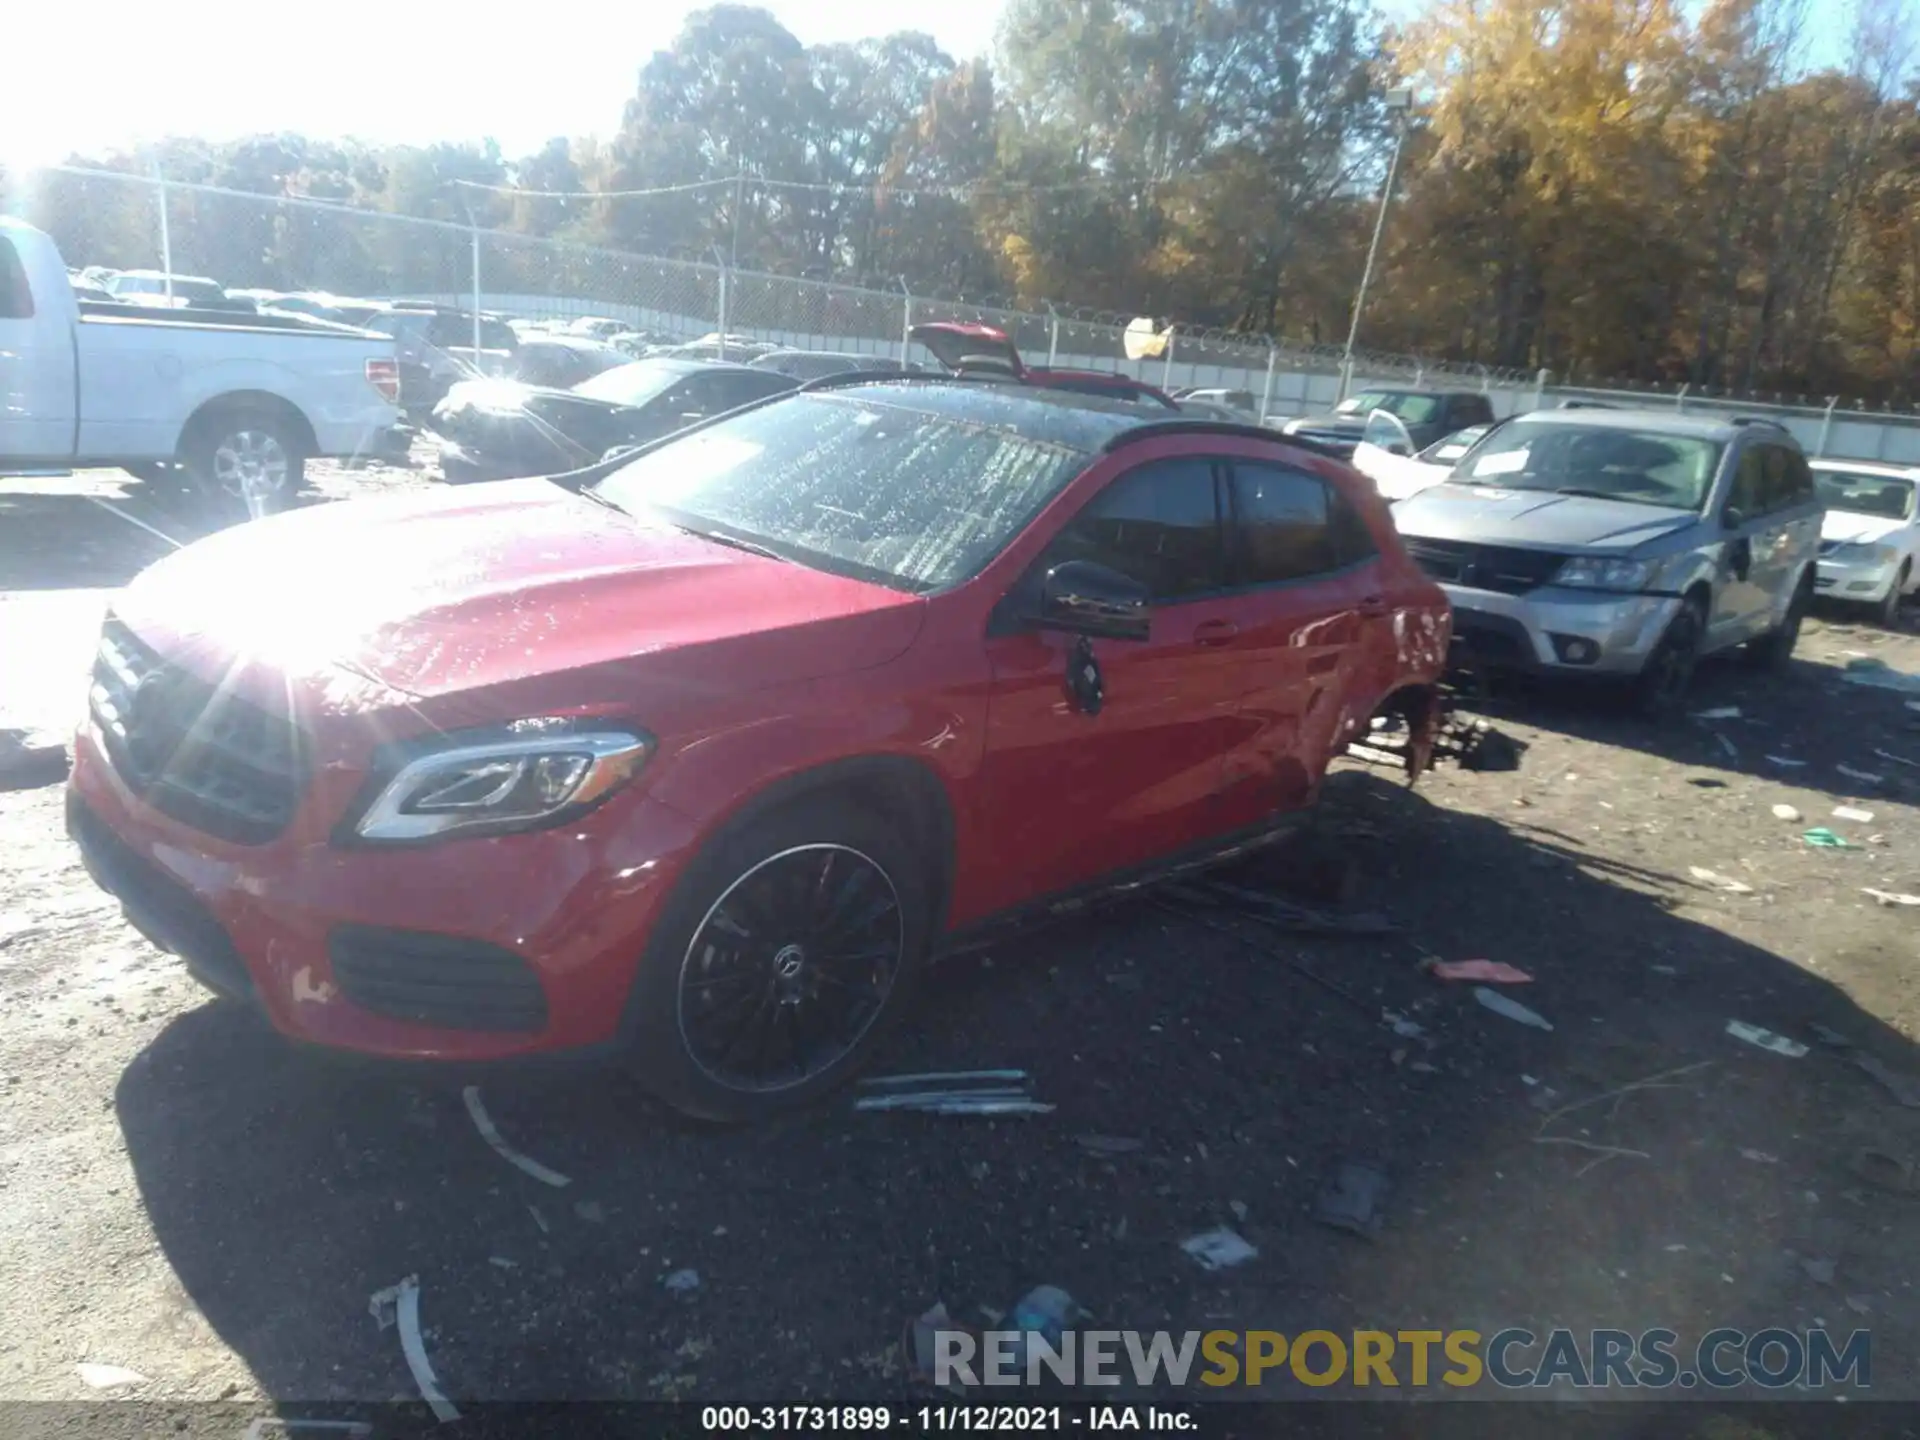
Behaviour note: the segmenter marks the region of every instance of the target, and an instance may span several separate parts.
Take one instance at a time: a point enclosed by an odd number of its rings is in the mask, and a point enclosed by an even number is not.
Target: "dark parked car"
[[[521,340],[504,320],[482,315],[479,324],[480,350],[474,350],[475,325],[472,313],[453,309],[397,307],[364,320],[363,328],[394,337],[399,368],[401,407],[412,416],[423,416],[459,381],[479,375],[509,374]]]
[[[803,382],[852,372],[899,373],[905,368],[900,361],[884,356],[865,354],[782,349],[753,358],[748,362],[751,368],[770,370]]]
[[[1384,506],[1354,471],[1273,433],[1158,415],[1121,401],[941,378],[868,380],[774,397],[596,474],[316,508],[179,550],[116,593],[72,767],[66,821],[90,870],[147,935],[286,1034],[323,1047],[460,1064],[570,1050],[618,1056],[672,1105],[717,1119],[750,1120],[811,1101],[855,1073],[903,1011],[930,958],[1003,922],[1274,836],[1314,803],[1328,765],[1382,711],[1431,718],[1450,627],[1445,597],[1410,561]],[[274,578],[234,604],[236,573]]]
[[[1415,454],[1450,434],[1470,426],[1491,424],[1495,418],[1489,398],[1478,392],[1375,388],[1358,392],[1338,404],[1330,415],[1300,417],[1285,424],[1282,432],[1319,443],[1350,456],[1363,438],[1369,416],[1380,409],[1395,417],[1406,429]]]
[[[435,407],[431,422],[440,439],[442,473],[449,481],[458,482],[558,473],[590,465],[615,448],[648,443],[705,419],[796,386],[791,377],[740,366],[654,358],[619,365],[567,390],[491,380],[462,381]]]
[[[588,339],[554,334],[535,338],[522,336],[510,367],[509,377],[527,385],[566,389],[611,369],[631,363],[633,357],[610,345]]]

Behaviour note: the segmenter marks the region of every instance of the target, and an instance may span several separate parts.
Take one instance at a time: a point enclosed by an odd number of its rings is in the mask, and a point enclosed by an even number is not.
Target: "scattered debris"
[[[1103,1156],[1112,1156],[1136,1152],[1144,1148],[1144,1141],[1137,1138],[1094,1134],[1083,1134],[1075,1137],[1077,1143],[1090,1153]]]
[[[689,1294],[699,1289],[702,1282],[697,1270],[690,1268],[683,1268],[674,1271],[665,1277],[662,1283],[665,1289],[671,1293],[684,1295]]]
[[[589,1223],[598,1224],[603,1223],[605,1219],[605,1210],[598,1201],[577,1201],[573,1207],[576,1214],[579,1218]]]
[[[1920,1078],[1893,1069],[1875,1057],[1867,1055],[1858,1055],[1853,1059],[1856,1066],[1879,1083],[1904,1107],[1920,1109]]]
[[[1876,757],[1905,767],[1920,768],[1920,761],[1900,756],[1881,749],[1876,748],[1873,752]]]
[[[391,1328],[397,1323],[398,1302],[403,1289],[410,1284],[417,1284],[417,1276],[409,1276],[402,1281],[373,1293],[369,1300],[368,1311],[381,1331]]]
[[[903,1345],[911,1374],[931,1385],[935,1379],[936,1337],[941,1332],[957,1329],[943,1302],[937,1302],[909,1324]]]
[[[1808,1052],[1808,1047],[1804,1044],[1747,1023],[1731,1019],[1727,1022],[1725,1033],[1754,1046],[1788,1058],[1803,1058]]]
[[[1445,980],[1479,981],[1497,984],[1513,984],[1532,983],[1533,977],[1526,972],[1508,964],[1481,959],[1453,962],[1433,960],[1426,963],[1425,968],[1438,978]]]
[[[965,1072],[931,1072],[916,1074],[867,1077],[857,1082],[861,1089],[890,1089],[921,1088],[934,1084],[987,1082],[1024,1083],[1029,1079],[1027,1072],[1021,1069],[997,1069]]]
[[[1870,824],[1874,817],[1872,812],[1849,806],[1843,805],[1835,808],[1832,812],[1833,818],[1860,824]]]
[[[544,1234],[550,1233],[550,1226],[543,1214],[538,1208],[530,1203],[528,1208],[539,1230]]]
[[[1741,719],[1743,714],[1738,706],[1725,706],[1694,713],[1692,719],[1706,721]]]
[[[1909,1196],[1920,1194],[1920,1174],[1913,1161],[1871,1147],[1858,1150],[1850,1158],[1849,1167],[1856,1177],[1877,1189]]]
[[[1850,1294],[1844,1297],[1844,1302],[1848,1308],[1858,1314],[1865,1315],[1869,1314],[1871,1309],[1868,1297],[1856,1294]]]
[[[1777,1156],[1752,1148],[1742,1148],[1739,1152],[1742,1158],[1756,1163],[1767,1164],[1775,1164],[1780,1163]]]
[[[1826,827],[1816,827],[1805,832],[1803,838],[1806,843],[1817,848],[1859,848]]]
[[[489,1256],[489,1263],[498,1268],[509,1270],[518,1268],[518,1262],[504,1256]]]
[[[1822,1258],[1802,1258],[1800,1264],[1803,1271],[1818,1284],[1831,1284],[1834,1279],[1836,1266],[1834,1260]]]
[[[1849,766],[1843,763],[1839,763],[1834,767],[1839,774],[1863,784],[1876,785],[1884,783],[1884,776],[1875,773],[1863,771]]]
[[[1345,1161],[1338,1167],[1331,1181],[1316,1200],[1314,1218],[1320,1223],[1371,1239],[1379,1233],[1383,1219],[1381,1208],[1389,1187],[1388,1177],[1377,1165]]]
[[[1030,1337],[1038,1337],[1057,1353],[1061,1350],[1066,1329],[1085,1313],[1069,1293],[1058,1286],[1042,1285],[1034,1288],[1017,1300],[1003,1324],[995,1326],[1017,1332],[1021,1338],[1016,1342],[1014,1351],[1018,1367],[1024,1370],[1031,1347]]]
[[[1769,754],[1764,757],[1767,762],[1781,768],[1804,768],[1807,762],[1803,760]]]
[[[1166,894],[1180,901],[1209,908],[1225,906],[1275,928],[1305,934],[1381,935],[1398,933],[1398,928],[1388,917],[1370,912],[1335,913],[1304,906],[1278,896],[1214,879],[1191,884],[1180,883],[1164,886]]]
[[[543,1165],[510,1146],[499,1133],[483,1104],[478,1086],[465,1086],[463,1092],[466,1108],[476,1127],[488,1145],[507,1162],[531,1177],[553,1187],[562,1188],[571,1184],[570,1178]]]
[[[1553,1031],[1553,1025],[1536,1012],[1495,991],[1476,985],[1472,992],[1476,1001],[1483,1007],[1510,1020],[1545,1031]]]
[[[1702,867],[1690,866],[1689,873],[1693,879],[1710,888],[1717,889],[1729,894],[1744,895],[1756,893],[1755,888],[1743,882]]]
[[[1258,1256],[1258,1249],[1228,1227],[1220,1227],[1191,1237],[1181,1243],[1181,1248],[1207,1271],[1215,1271],[1236,1266]]]
[[[419,1320],[419,1288],[417,1277],[409,1276],[396,1287],[398,1291],[397,1318],[404,1358],[419,1390],[438,1421],[446,1423],[459,1419],[459,1411],[443,1395],[426,1353]]]
[[[1772,807],[1772,814],[1778,819],[1790,822],[1797,822],[1803,819],[1802,813],[1792,805],[1784,804],[1777,804]]]
[[[1394,1011],[1383,1009],[1381,1013],[1381,1019],[1398,1038],[1416,1039],[1424,1037],[1426,1033],[1424,1027]]]
[[[1050,1113],[1057,1107],[1032,1100],[1028,1072],[1018,1069],[996,1069],[967,1072],[940,1072],[874,1077],[862,1080],[859,1087],[872,1092],[857,1100],[854,1107],[857,1112],[904,1111],[946,1115],[1000,1116]]]
[[[1889,892],[1865,886],[1861,892],[1871,897],[1879,904],[1886,907],[1913,907],[1920,906],[1920,895]]]
[[[1807,1029],[1821,1044],[1838,1049],[1853,1049],[1853,1042],[1842,1033],[1817,1022],[1809,1022]]]
[[[1730,760],[1736,761],[1740,758],[1738,749],[1727,735],[1721,732],[1714,732],[1714,740]]]
[[[115,1365],[82,1362],[76,1365],[76,1370],[80,1377],[91,1389],[106,1389],[124,1387],[148,1383],[148,1377],[132,1369]]]
[[[1876,658],[1857,658],[1849,661],[1842,674],[1842,680],[1853,684],[1913,694],[1920,694],[1920,675],[1911,675],[1893,668],[1884,661]]]

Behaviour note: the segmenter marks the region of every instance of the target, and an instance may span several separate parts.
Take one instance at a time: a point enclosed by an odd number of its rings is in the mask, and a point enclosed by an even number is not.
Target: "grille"
[[[1483,590],[1509,594],[1524,594],[1549,582],[1568,557],[1559,553],[1518,548],[1410,538],[1405,541],[1408,552],[1425,573],[1435,579]]]
[[[415,1023],[460,1030],[536,1032],[547,1025],[547,1002],[540,981],[526,961],[513,952],[475,940],[442,934],[347,925],[335,928],[328,940],[333,975],[345,997],[366,1010]]]
[[[89,696],[90,712],[104,739],[110,761],[134,791],[166,814],[208,833],[237,843],[260,844],[277,836],[291,820],[305,783],[305,755],[298,729],[162,660],[121,623],[110,618],[103,629]]]

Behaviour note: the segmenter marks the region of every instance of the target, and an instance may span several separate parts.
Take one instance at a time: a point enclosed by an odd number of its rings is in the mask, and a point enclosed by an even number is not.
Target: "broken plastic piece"
[[[1803,838],[1806,843],[1817,848],[1859,848],[1826,827],[1816,827],[1805,832]]]
[[[1702,867],[1691,866],[1688,873],[1699,883],[1728,893],[1744,895],[1756,893],[1754,887],[1743,882]]]
[[[702,1281],[696,1269],[684,1268],[675,1271],[666,1276],[663,1283],[665,1289],[674,1294],[688,1294],[699,1289]]]
[[[1181,1249],[1209,1272],[1237,1266],[1258,1256],[1258,1249],[1226,1226],[1192,1236],[1181,1243]]]
[[[1497,984],[1513,984],[1532,983],[1533,977],[1528,973],[1508,964],[1482,959],[1472,959],[1458,962],[1440,961],[1430,962],[1427,967],[1430,973],[1443,980],[1478,981]]]
[[[1313,1217],[1321,1223],[1369,1238],[1378,1234],[1382,1221],[1381,1206],[1388,1189],[1388,1180],[1382,1169],[1370,1164],[1347,1162],[1340,1165],[1330,1183],[1317,1199]]]
[[[1833,818],[1860,824],[1870,824],[1874,817],[1872,812],[1849,806],[1839,806],[1834,809],[1832,813]]]
[[[1742,712],[1738,706],[1725,706],[1694,713],[1692,718],[1703,721],[1741,719]]]
[[[410,1276],[398,1286],[397,1318],[404,1358],[422,1396],[441,1424],[459,1419],[459,1412],[441,1390],[426,1353],[419,1320],[419,1286],[416,1277]]]
[[[1772,807],[1772,814],[1779,819],[1791,822],[1798,822],[1803,818],[1801,812],[1793,806],[1786,804],[1777,804]]]
[[[985,1081],[1002,1082],[1025,1082],[1029,1076],[1023,1069],[999,1069],[967,1072],[932,1072],[928,1073],[867,1077],[857,1082],[861,1088],[878,1088],[901,1087],[939,1083]]]
[[[937,1302],[911,1323],[906,1341],[913,1374],[925,1383],[934,1383],[937,1336],[940,1332],[949,1332],[957,1329],[943,1302]]]
[[[1495,991],[1477,985],[1472,992],[1476,1001],[1484,1008],[1516,1022],[1545,1031],[1553,1031],[1553,1025],[1538,1013]]]
[[[1084,1134],[1076,1137],[1076,1142],[1083,1148],[1094,1154],[1108,1156],[1137,1152],[1144,1148],[1144,1141],[1136,1138],[1093,1134]]]
[[[1890,907],[1920,907],[1920,895],[1882,891],[1871,887],[1867,887],[1861,892],[1871,897],[1880,905]]]
[[[488,1145],[507,1162],[533,1178],[553,1187],[562,1188],[571,1184],[570,1178],[550,1169],[510,1146],[499,1133],[484,1106],[477,1086],[466,1086],[463,1091],[466,1108],[476,1127]]]
[[[104,1389],[124,1387],[148,1383],[148,1377],[138,1372],[122,1366],[93,1363],[79,1363],[75,1368],[81,1379],[91,1388]]]
[[[1754,1046],[1788,1058],[1802,1058],[1808,1053],[1808,1047],[1804,1044],[1756,1026],[1732,1019],[1727,1022],[1725,1033]]]
[[[1875,773],[1863,771],[1841,763],[1834,766],[1837,772],[1849,778],[1865,784],[1879,784],[1884,782],[1884,776]]]
[[[1764,757],[1768,763],[1784,768],[1803,768],[1808,763],[1803,760],[1769,754]]]

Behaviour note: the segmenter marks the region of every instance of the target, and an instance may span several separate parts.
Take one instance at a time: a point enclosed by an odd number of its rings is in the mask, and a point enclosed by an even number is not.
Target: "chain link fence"
[[[71,267],[157,268],[215,278],[228,289],[319,292],[371,300],[423,300],[521,318],[560,321],[602,317],[657,338],[694,339],[718,332],[785,347],[910,358],[909,328],[936,321],[983,323],[1005,331],[1029,363],[1123,373],[1164,388],[1220,388],[1251,394],[1263,419],[1323,412],[1348,393],[1379,385],[1432,385],[1480,390],[1503,415],[1577,398],[1602,403],[1765,416],[1785,425],[1813,453],[1920,465],[1920,416],[1827,403],[1824,407],[1658,388],[1555,386],[1548,374],[1356,351],[1349,365],[1342,346],[1306,345],[1206,327],[1162,325],[1165,342],[1148,358],[1129,358],[1127,339],[1136,317],[1051,303],[1038,312],[992,298],[967,301],[914,293],[906,279],[891,290],[731,269],[721,259],[651,256],[461,223],[364,210],[320,197],[274,197],[119,172],[55,166],[26,175],[10,206],[53,235]]]

